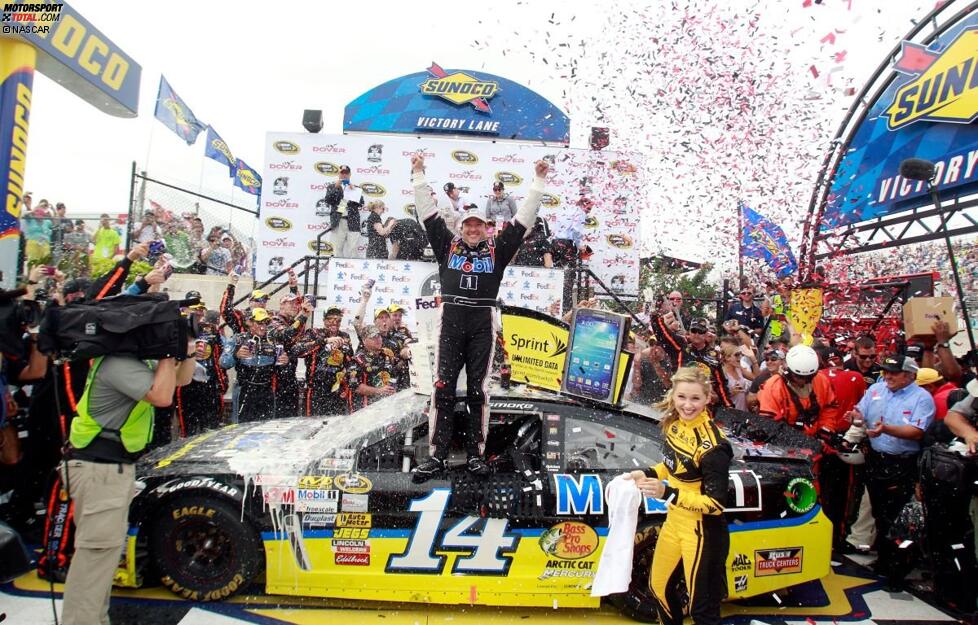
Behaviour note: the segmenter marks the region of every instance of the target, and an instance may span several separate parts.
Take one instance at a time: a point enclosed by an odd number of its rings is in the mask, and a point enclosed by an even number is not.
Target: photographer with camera
[[[68,449],[61,469],[66,489],[74,505],[76,526],[75,551],[65,584],[63,614],[64,625],[88,625],[98,622],[107,622],[111,584],[126,536],[129,503],[134,495],[134,463],[153,438],[154,407],[170,407],[175,388],[189,383],[195,368],[195,346],[191,341],[179,358],[162,358],[152,368],[134,356],[102,356],[94,359],[83,393],[77,404],[77,415],[72,422]]]

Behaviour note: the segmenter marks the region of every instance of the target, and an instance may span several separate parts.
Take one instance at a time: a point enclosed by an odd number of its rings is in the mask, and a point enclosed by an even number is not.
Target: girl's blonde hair
[[[695,365],[681,368],[671,377],[671,386],[665,397],[655,407],[662,411],[663,415],[660,426],[663,431],[670,425],[679,419],[679,415],[674,402],[674,394],[676,387],[679,383],[690,383],[700,385],[707,397],[713,399],[713,388],[709,377],[701,367]]]
[[[373,212],[376,208],[380,207],[384,207],[386,210],[386,206],[384,202],[379,200],[369,202],[366,208],[369,212]]]
[[[740,350],[739,346],[735,346],[730,344],[723,344],[721,347],[722,354],[725,359],[736,354],[740,354]]]

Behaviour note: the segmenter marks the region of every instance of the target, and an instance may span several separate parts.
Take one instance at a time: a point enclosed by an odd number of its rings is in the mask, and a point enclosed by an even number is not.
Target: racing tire
[[[647,623],[655,623],[659,622],[656,604],[651,591],[649,577],[655,548],[661,525],[655,524],[645,526],[637,531],[635,536],[632,575],[628,591],[608,596],[609,600],[622,614],[636,621]],[[680,591],[683,597],[687,597],[684,579],[679,575]],[[684,614],[688,608],[684,599]]]
[[[217,601],[225,599],[248,587],[262,567],[262,543],[254,528],[246,521],[242,521],[239,507],[228,502],[204,496],[185,496],[166,501],[157,510],[157,519],[150,533],[150,556],[163,585],[179,596],[196,601]]]

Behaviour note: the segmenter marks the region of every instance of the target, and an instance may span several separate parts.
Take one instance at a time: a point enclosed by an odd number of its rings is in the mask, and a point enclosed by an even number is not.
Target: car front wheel
[[[260,539],[248,522],[241,519],[240,509],[227,502],[203,496],[186,496],[167,501],[159,509],[150,537],[150,553],[162,584],[181,597],[197,601],[213,601],[227,598],[248,586],[262,567],[262,547]]]

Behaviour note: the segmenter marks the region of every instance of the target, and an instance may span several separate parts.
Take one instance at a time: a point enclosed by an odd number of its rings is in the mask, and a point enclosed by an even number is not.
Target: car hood
[[[145,456],[138,464],[137,476],[148,477],[193,474],[236,474],[247,479],[256,475],[299,475],[326,470],[346,470],[351,468],[357,451],[389,435],[423,421],[429,398],[406,390],[377,402],[351,415],[320,417],[302,417],[233,425],[205,433],[162,447]]]

